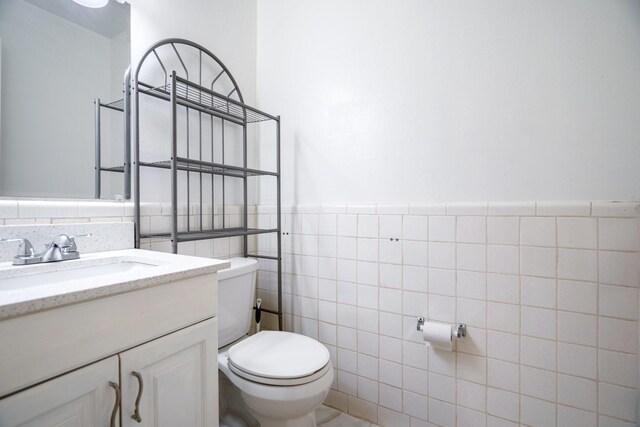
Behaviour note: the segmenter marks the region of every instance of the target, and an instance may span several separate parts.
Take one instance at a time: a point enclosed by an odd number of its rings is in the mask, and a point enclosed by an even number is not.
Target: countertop
[[[131,291],[175,281],[217,272],[230,266],[229,261],[162,253],[136,249],[129,249],[81,255],[80,259],[60,262],[37,264],[29,266],[14,266],[9,262],[0,263],[0,320],[11,318],[43,310]],[[11,278],[35,275],[39,273],[62,273],[69,270],[98,265],[118,264],[124,262],[151,264],[151,268],[105,274],[82,278],[58,280],[52,283],[20,287],[11,286]]]

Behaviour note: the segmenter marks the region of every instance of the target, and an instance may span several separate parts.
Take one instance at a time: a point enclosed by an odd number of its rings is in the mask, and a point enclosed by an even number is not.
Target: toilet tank
[[[257,268],[257,260],[248,258],[230,258],[231,268],[218,271],[218,348],[223,347],[247,334],[251,326],[252,317],[255,295]]]

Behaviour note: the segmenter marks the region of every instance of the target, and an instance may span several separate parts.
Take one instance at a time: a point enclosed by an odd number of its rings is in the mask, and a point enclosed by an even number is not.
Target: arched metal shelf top
[[[169,99],[171,91],[171,75],[174,71],[177,77],[175,90],[180,104],[200,111],[228,119],[239,124],[258,122],[268,120],[278,120],[278,118],[245,104],[239,86],[227,67],[210,51],[204,47],[189,40],[178,38],[170,38],[159,41],[146,50],[138,62],[133,73],[132,84],[137,97],[138,92],[164,99]],[[140,73],[145,66],[154,64],[158,67],[155,71],[163,75],[163,82],[159,84],[151,84],[140,80]],[[203,81],[203,58],[208,58],[219,67],[219,71],[211,75],[208,81]],[[185,61],[185,57],[188,51],[184,51],[184,47],[194,50],[198,58],[195,68],[191,61]],[[215,85],[221,86],[225,84],[232,89],[225,94],[213,89]],[[168,51],[168,58],[163,60],[160,53],[165,57]],[[172,59],[172,67],[167,63]]]
[[[175,45],[184,45],[195,49],[201,53],[205,54],[221,67],[222,70],[211,83],[211,88],[215,84],[217,80],[225,74],[234,86],[234,90],[226,96],[231,96],[234,92],[237,93],[240,102],[244,103],[241,92],[234,78],[226,66],[210,51],[204,47],[196,43],[189,40],[178,38],[167,38],[159,41],[146,50],[138,62],[133,75],[134,85],[139,81],[139,74],[142,67],[145,63],[149,55],[153,54],[164,72],[166,85],[169,81],[169,72],[160,58],[158,54],[158,49],[166,45],[170,45],[186,74],[186,79],[189,80],[189,70]],[[199,74],[202,75],[202,61],[199,65]]]

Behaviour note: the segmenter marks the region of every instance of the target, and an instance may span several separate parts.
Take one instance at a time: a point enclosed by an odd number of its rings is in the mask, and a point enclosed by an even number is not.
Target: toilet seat
[[[237,375],[250,381],[266,385],[285,386],[303,385],[314,381],[326,374],[326,373],[330,368],[328,364],[320,370],[308,376],[304,377],[288,379],[283,379],[264,377],[251,374],[241,370],[231,363],[229,363],[229,369]]]
[[[329,353],[325,346],[313,339],[299,334],[275,331],[262,331],[232,346],[227,353],[229,369],[239,376],[251,381],[267,385],[290,386],[305,384],[316,380],[324,375],[330,369],[329,360]]]

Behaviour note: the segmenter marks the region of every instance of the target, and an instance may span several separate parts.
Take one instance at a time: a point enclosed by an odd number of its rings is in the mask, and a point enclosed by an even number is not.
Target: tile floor
[[[316,419],[318,426],[323,427],[378,427],[377,425],[364,420],[359,419],[342,412],[336,409],[323,405],[316,410]]]

